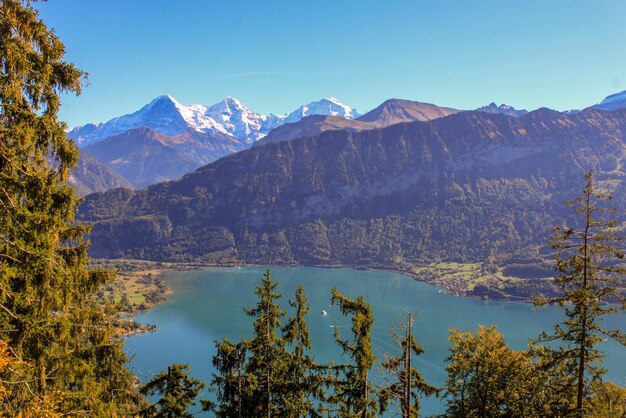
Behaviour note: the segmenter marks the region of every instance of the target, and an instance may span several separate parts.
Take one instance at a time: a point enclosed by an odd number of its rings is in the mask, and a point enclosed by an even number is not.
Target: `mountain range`
[[[324,99],[301,106],[292,112],[284,115],[263,115],[249,109],[236,99],[229,97],[211,106],[197,105],[183,105],[168,94],[156,98],[136,112],[118,117],[106,122],[77,127],[68,132],[68,136],[74,139],[78,145],[124,178],[136,189],[162,181],[176,179],[198,167],[218,159],[225,155],[245,149],[275,128],[285,124],[292,124],[309,115],[325,115],[348,119],[360,116],[358,112],[333,98]],[[75,177],[79,182],[82,172],[76,172]]]
[[[288,114],[280,115],[256,113],[234,98],[228,97],[212,106],[196,105],[183,105],[171,96],[164,95],[156,98],[136,112],[118,117],[104,123],[90,124],[74,128],[67,135],[72,138],[82,147],[92,144],[137,128],[148,127],[160,134],[167,135],[177,135],[189,130],[211,135],[222,134],[252,143],[263,137],[273,129],[285,123],[294,123],[309,115],[329,115],[352,119],[360,116],[356,110],[345,105],[333,98],[322,99],[300,107]]]
[[[596,172],[599,187],[613,193],[616,206],[626,208],[625,162],[626,158],[626,109],[606,112],[591,108],[569,115],[543,108],[518,117],[480,111],[459,112],[427,121],[399,122],[382,128],[331,130],[293,140],[270,142],[222,158],[177,180],[151,186],[143,190],[116,189],[88,196],[79,213],[79,219],[93,223],[91,255],[98,257],[118,257],[225,264],[245,263],[366,266],[413,272],[416,266],[439,261],[455,261],[467,263],[496,263],[523,277],[548,277],[552,271],[538,268],[549,251],[548,238],[554,225],[572,221],[566,202],[579,194],[583,175],[589,168]],[[503,296],[524,293],[525,281],[511,281],[492,291]]]

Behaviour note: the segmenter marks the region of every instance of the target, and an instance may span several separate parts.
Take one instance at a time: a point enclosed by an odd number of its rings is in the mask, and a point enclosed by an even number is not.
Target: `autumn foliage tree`
[[[447,369],[448,375],[445,384],[445,394],[447,405],[445,416],[458,418],[471,417],[530,417],[559,416],[551,406],[555,401],[550,378],[535,362],[531,352],[513,350],[509,348],[502,335],[493,326],[487,327],[481,326],[475,333],[452,330],[449,338],[451,343]]]

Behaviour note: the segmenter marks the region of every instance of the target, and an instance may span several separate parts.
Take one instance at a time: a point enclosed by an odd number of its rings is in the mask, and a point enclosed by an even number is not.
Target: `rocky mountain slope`
[[[518,117],[522,116],[528,113],[528,111],[524,109],[518,110],[511,106],[504,104],[498,105],[493,102],[488,105],[475,109],[478,111],[489,113],[505,114],[509,116]]]
[[[133,186],[122,176],[99,161],[95,156],[81,149],[80,157],[77,168],[69,175],[68,182],[77,192],[79,196],[85,196],[91,193],[104,191],[115,188],[129,188]]]
[[[130,182],[133,188],[138,188],[168,180],[179,178],[201,166],[216,160],[221,157],[247,148],[247,144],[242,140],[220,133],[204,133],[193,130],[187,130],[175,135],[165,135],[146,127],[142,127],[127,131],[123,133],[92,144],[83,149],[94,155],[103,163],[117,172]]]
[[[613,192],[617,206],[626,209],[626,194],[623,163],[626,157],[626,111],[604,112],[589,109],[571,116],[541,108],[519,118],[480,112],[463,112],[426,122],[399,123],[385,128],[360,131],[329,131],[316,136],[258,146],[221,159],[173,182],[159,184],[142,191],[116,190],[89,196],[81,208],[80,219],[96,223],[91,236],[93,257],[123,257],[215,263],[297,263],[311,265],[371,266],[409,271],[419,264],[446,261],[503,263],[529,277],[537,274],[524,269],[544,257],[552,227],[570,215],[565,202],[580,193],[582,177],[586,170],[595,169],[601,187]]]

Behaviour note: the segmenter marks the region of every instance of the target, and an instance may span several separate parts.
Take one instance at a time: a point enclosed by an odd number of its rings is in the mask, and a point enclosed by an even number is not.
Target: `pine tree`
[[[355,299],[348,298],[340,294],[335,287],[332,292],[332,304],[339,306],[341,312],[344,316],[352,315],[352,328],[353,338],[352,342],[341,339],[339,328],[335,326],[335,339],[342,349],[344,353],[348,354],[352,362],[351,364],[334,366],[344,377],[334,383],[335,392],[328,400],[339,407],[339,415],[346,417],[370,417],[376,415],[377,407],[375,398],[376,392],[369,379],[369,373],[375,361],[371,346],[371,330],[374,320],[371,307],[361,296]]]
[[[544,364],[557,367],[565,372],[561,378],[563,397],[575,390],[575,416],[584,416],[591,390],[591,383],[601,381],[604,371],[600,366],[602,355],[595,346],[604,337],[613,339],[626,346],[626,334],[618,329],[607,329],[601,324],[603,317],[626,310],[626,298],[624,294],[626,269],[618,264],[625,256],[620,246],[624,238],[618,235],[618,220],[610,218],[616,208],[607,207],[606,203],[612,196],[596,189],[592,171],[585,174],[585,187],[581,196],[567,204],[573,209],[579,223],[577,228],[562,226],[556,227],[552,239],[552,245],[556,252],[556,267],[561,275],[554,279],[561,293],[555,298],[536,298],[537,305],[555,304],[563,308],[567,318],[563,323],[556,325],[552,334],[542,333],[536,341],[543,342],[561,341],[561,346],[556,349],[546,349],[550,359]]]
[[[285,380],[285,407],[283,412],[284,416],[314,416],[316,410],[313,400],[322,398],[322,379],[319,373],[323,368],[316,364],[313,358],[306,353],[312,349],[308,326],[305,317],[310,309],[302,286],[298,286],[295,295],[295,300],[289,302],[291,307],[296,308],[296,315],[290,319],[283,329],[284,341],[294,349],[288,356]]]
[[[217,417],[235,417],[239,418],[250,415],[253,410],[249,392],[249,385],[246,379],[247,353],[247,342],[245,340],[235,344],[225,338],[221,341],[216,341],[217,352],[213,359],[213,364],[217,372],[213,374],[213,378],[211,382],[211,390],[216,393],[217,402],[203,401],[203,410],[208,411],[213,411]]]
[[[284,408],[285,400],[283,395],[287,353],[285,347],[285,341],[276,334],[282,327],[281,320],[286,314],[276,302],[281,296],[276,290],[278,284],[271,279],[271,270],[266,270],[261,285],[257,287],[255,292],[259,299],[255,309],[245,309],[246,314],[255,318],[254,325],[254,335],[246,344],[250,355],[247,364],[246,374],[248,383],[251,387],[251,404],[254,408],[253,416],[267,416],[280,415],[280,411]]]
[[[95,298],[95,293],[113,277],[108,271],[88,271],[85,234],[89,228],[74,221],[74,214],[78,200],[73,189],[65,184],[70,169],[76,167],[79,149],[65,135],[65,124],[58,121],[59,94],[65,92],[80,93],[85,74],[64,60],[65,46],[39,18],[30,1],[2,0],[0,4],[0,289],[0,340],[7,342],[14,356],[29,367],[20,368],[20,375],[2,373],[0,378],[13,382],[11,393],[0,407],[9,417],[23,414],[32,400],[55,396],[64,399],[60,408],[66,413],[73,411],[102,416],[115,414],[137,401],[130,374],[125,368],[126,357],[121,349],[121,341],[115,337],[110,314]]]
[[[432,396],[439,393],[439,389],[427,383],[419,371],[413,365],[413,355],[419,355],[425,352],[423,348],[416,342],[412,333],[414,320],[414,316],[409,313],[405,321],[401,319],[396,327],[392,327],[391,332],[394,342],[401,350],[400,355],[395,357],[385,355],[385,359],[381,364],[382,374],[387,384],[380,390],[379,398],[380,412],[385,413],[390,402],[398,405],[403,418],[409,418],[418,417],[420,408],[419,399],[420,395]]]
[[[142,416],[154,418],[192,418],[195,414],[187,412],[187,409],[195,404],[195,399],[200,391],[204,387],[204,383],[188,375],[189,368],[188,364],[173,364],[165,371],[161,372],[143,386],[139,391],[145,395],[162,395],[156,403],[151,405],[141,413]]]

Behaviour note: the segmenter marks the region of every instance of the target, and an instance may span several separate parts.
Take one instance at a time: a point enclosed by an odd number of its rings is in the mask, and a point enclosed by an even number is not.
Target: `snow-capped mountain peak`
[[[324,98],[318,101],[315,101],[300,107],[286,116],[283,123],[294,123],[306,116],[315,115],[320,115],[339,116],[348,119],[355,119],[361,116],[356,109],[345,105],[335,98],[329,97],[331,98]]]
[[[136,112],[118,117],[104,123],[90,124],[74,128],[68,133],[81,147],[127,131],[145,126],[165,135],[176,135],[190,129],[204,133],[221,133],[251,142],[259,140],[276,127],[285,123],[297,122],[303,117],[311,115],[332,115],[353,119],[359,116],[357,110],[345,105],[335,98],[325,98],[301,107],[286,115],[262,114],[254,112],[235,98],[229,96],[212,106],[198,105],[183,105],[170,95],[163,95],[155,98]]]
[[[596,109],[608,111],[615,110],[623,108],[626,108],[626,89],[624,91],[610,95],[603,100],[599,103],[591,107]]]
[[[244,105],[238,100],[228,95],[225,99],[211,106],[206,109],[205,116],[210,118],[218,124],[224,132],[237,138],[245,139],[250,142],[254,142],[264,136],[279,123],[279,118],[274,115],[265,115],[256,113]]]

